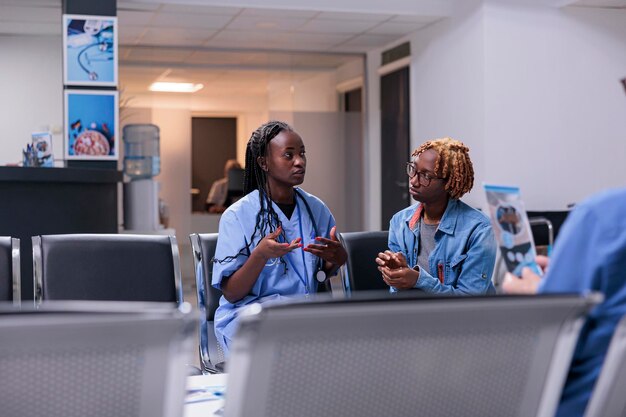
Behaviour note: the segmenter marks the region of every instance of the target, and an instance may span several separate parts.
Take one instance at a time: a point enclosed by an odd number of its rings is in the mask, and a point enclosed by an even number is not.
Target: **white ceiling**
[[[440,15],[398,15],[378,13],[356,13],[322,10],[285,10],[190,4],[175,0],[162,2],[136,0],[117,2],[120,52],[120,80],[126,90],[138,92],[147,90],[147,86],[158,78],[162,80],[182,80],[227,88],[231,91],[244,91],[249,94],[266,92],[269,80],[287,76],[292,80],[309,77],[316,72],[332,70],[355,59],[362,59],[362,54],[368,50],[385,45],[442,18]],[[0,0],[0,34],[53,35],[61,33],[61,0]]]
[[[224,7],[214,0],[118,0],[120,59],[120,81],[130,91],[146,91],[148,85],[157,79],[180,80],[223,86],[226,91],[243,91],[262,94],[270,80],[288,76],[292,80],[305,78],[316,72],[330,70],[356,59],[362,59],[362,54],[371,49],[383,46],[444,18],[458,0],[360,0],[356,3],[345,0],[318,0],[316,5],[308,1],[290,0],[288,8],[275,9],[261,8],[267,1],[245,0],[256,7]],[[0,35],[61,35],[61,0],[0,0]],[[626,8],[626,0],[515,0],[551,5],[565,5]],[[375,10],[370,13],[343,12],[341,8]],[[396,13],[381,13],[380,10],[396,10]],[[283,0],[271,0],[276,7]],[[235,0],[227,3],[245,4]]]

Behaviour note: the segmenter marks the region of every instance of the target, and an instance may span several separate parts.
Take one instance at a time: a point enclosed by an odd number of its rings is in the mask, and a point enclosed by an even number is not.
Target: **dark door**
[[[236,143],[237,139],[236,118],[221,118],[193,117],[192,122],[192,212],[205,211],[205,202],[213,182],[224,177],[224,167],[227,160],[236,158]]]
[[[381,77],[381,173],[382,191],[381,195],[382,207],[381,225],[383,230],[387,230],[392,216],[398,211],[406,207],[410,202],[410,197],[408,191],[408,178],[404,167],[410,156],[410,118],[409,95],[409,68],[406,67]]]
[[[344,93],[344,112],[362,112],[362,88],[357,88]]]

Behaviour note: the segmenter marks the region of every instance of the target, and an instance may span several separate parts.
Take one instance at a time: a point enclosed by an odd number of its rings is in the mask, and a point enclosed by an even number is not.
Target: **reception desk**
[[[122,172],[115,170],[75,168],[38,168],[0,167],[0,235],[16,237],[20,239],[21,265],[21,289],[22,299],[33,299],[32,250],[31,236],[45,234],[90,233],[118,233],[118,184],[123,178]]]

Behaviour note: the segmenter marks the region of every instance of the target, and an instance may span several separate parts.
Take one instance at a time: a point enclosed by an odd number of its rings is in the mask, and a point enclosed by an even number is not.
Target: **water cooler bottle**
[[[131,181],[124,183],[124,224],[126,230],[143,231],[152,231],[160,229],[159,218],[159,183],[152,178],[160,173],[159,129],[156,125],[148,124],[131,124],[125,126],[123,130],[123,139],[125,147],[124,166],[124,171]]]

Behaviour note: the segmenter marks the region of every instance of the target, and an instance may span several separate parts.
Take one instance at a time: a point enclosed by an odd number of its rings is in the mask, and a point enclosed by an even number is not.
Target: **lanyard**
[[[301,252],[302,259],[304,271],[304,276],[302,276],[290,258],[291,253],[288,253],[286,256],[288,262],[291,266],[294,271],[298,276],[305,286],[305,294],[309,295],[310,292],[309,287],[309,277],[308,270],[306,264],[305,251],[301,248],[299,248]],[[296,197],[296,207],[298,218],[299,228],[300,234],[302,239],[304,239],[302,224],[301,211]]]

